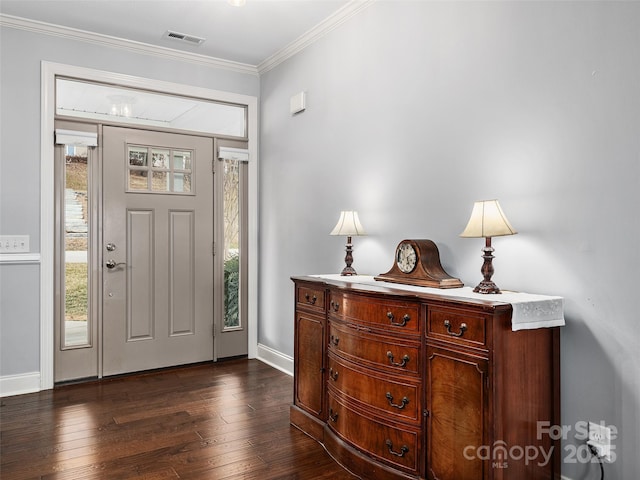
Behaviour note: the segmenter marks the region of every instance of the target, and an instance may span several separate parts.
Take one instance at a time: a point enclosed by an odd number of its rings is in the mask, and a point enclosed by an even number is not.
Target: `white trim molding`
[[[12,28],[79,41],[100,45],[104,47],[117,48],[137,53],[155,56],[175,60],[248,74],[259,75],[268,71],[317,41],[325,35],[368,7],[377,0],[352,0],[314,27],[280,50],[263,61],[257,66],[173,49],[129,40],[82,30],[47,23],[4,14],[0,14],[0,25]]]
[[[376,0],[352,0],[317,25],[277,52],[260,63],[257,67],[258,74],[262,74],[272,69],[289,58],[290,58],[317,41],[325,35],[342,24],[368,7],[373,4]]]
[[[41,381],[39,372],[30,372],[32,373],[27,373],[15,375],[8,375],[0,377],[0,397],[3,397],[38,392],[40,389],[40,385]]]
[[[28,253],[26,254],[0,254],[0,265],[5,264],[40,264],[40,253]]]
[[[257,359],[293,377],[294,366],[293,357],[291,357],[262,344],[258,344],[258,352]]]
[[[248,74],[257,75],[257,70],[255,66],[194,53],[181,51],[101,34],[47,23],[4,14],[0,14],[0,26],[4,26],[42,34],[60,37],[99,45],[103,47],[116,48],[142,54],[150,55],[167,59],[175,60]]]
[[[56,76],[65,76],[91,81],[172,94],[220,101],[247,106],[249,155],[252,160],[249,164],[249,193],[248,243],[249,253],[248,296],[249,300],[248,311],[248,358],[256,358],[257,354],[258,292],[258,181],[259,164],[258,149],[258,102],[257,97],[115,73],[43,61],[41,65],[41,197],[40,214],[41,223],[40,284],[40,390],[53,389],[54,381],[54,222],[54,150],[55,80]]]

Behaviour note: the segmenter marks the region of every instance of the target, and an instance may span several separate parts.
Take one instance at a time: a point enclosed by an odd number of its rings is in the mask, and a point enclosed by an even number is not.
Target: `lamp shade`
[[[465,229],[460,235],[462,237],[490,237],[512,235],[517,233],[508,221],[497,200],[475,201],[469,221]]]
[[[335,227],[330,233],[330,235],[353,236],[363,236],[367,234],[360,222],[356,211],[341,211],[339,219]]]

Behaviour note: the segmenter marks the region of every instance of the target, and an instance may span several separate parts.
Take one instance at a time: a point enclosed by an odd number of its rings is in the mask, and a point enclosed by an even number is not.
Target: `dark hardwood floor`
[[[63,386],[53,390],[0,399],[0,479],[5,480],[38,479],[225,479],[269,480],[274,479],[322,479],[343,480],[356,478],[344,470],[313,440],[289,424],[289,409],[292,399],[293,383],[291,377],[257,360],[234,360],[227,362],[180,368],[84,384]]]

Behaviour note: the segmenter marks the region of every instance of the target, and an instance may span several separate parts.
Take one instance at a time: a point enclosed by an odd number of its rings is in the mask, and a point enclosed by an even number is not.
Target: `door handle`
[[[105,262],[105,266],[109,269],[113,269],[118,266],[122,265],[126,265],[126,263],[124,262],[118,262],[118,264],[115,260],[111,259]]]

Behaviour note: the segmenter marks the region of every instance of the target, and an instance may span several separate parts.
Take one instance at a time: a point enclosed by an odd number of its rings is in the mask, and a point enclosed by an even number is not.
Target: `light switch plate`
[[[29,253],[29,235],[0,235],[0,253]]]

